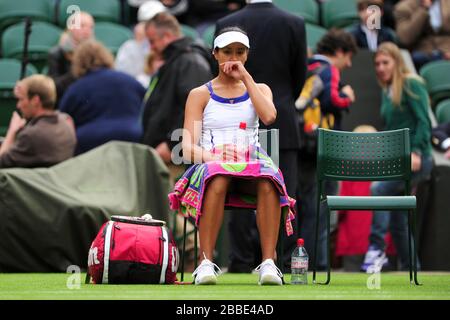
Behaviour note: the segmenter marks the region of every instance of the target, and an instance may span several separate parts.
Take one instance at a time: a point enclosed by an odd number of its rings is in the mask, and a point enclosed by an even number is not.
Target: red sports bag
[[[169,229],[165,226],[165,222],[158,220],[152,220],[137,217],[119,216],[112,216],[111,221],[104,223],[89,249],[87,283],[90,275],[92,282],[98,284],[159,284],[173,284],[176,280],[176,275],[179,259],[177,246]]]

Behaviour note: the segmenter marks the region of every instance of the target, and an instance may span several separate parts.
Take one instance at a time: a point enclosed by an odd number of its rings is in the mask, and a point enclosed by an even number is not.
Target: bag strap
[[[169,240],[168,233],[165,227],[161,227],[162,233],[161,241],[163,241],[163,249],[162,262],[160,278],[160,283],[163,284],[165,283],[166,272],[168,267],[169,257]]]
[[[107,226],[106,229],[105,241],[104,246],[104,257],[103,272],[102,283],[104,284],[108,284],[109,278],[109,261],[111,244],[112,232],[114,222],[113,221],[109,221]]]

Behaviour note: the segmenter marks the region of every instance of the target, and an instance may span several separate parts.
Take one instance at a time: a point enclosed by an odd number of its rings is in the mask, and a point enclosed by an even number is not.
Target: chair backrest
[[[189,37],[193,40],[200,38],[200,34],[197,31],[197,30],[192,27],[188,25],[182,24],[180,24],[181,30],[184,36]]]
[[[14,87],[16,82],[20,79],[21,67],[21,61],[14,59],[0,59],[0,90],[12,90]],[[37,73],[36,68],[31,64],[27,64],[26,71],[26,77]]]
[[[215,31],[215,25],[211,25],[204,30],[201,37],[204,43],[207,47],[212,48],[213,44],[214,37]]]
[[[342,28],[350,25],[360,20],[359,19],[357,9],[356,2],[352,0],[329,0],[322,3],[322,23],[325,28],[329,28],[333,27]]]
[[[388,131],[383,131],[372,133],[360,133],[319,129],[317,164],[318,165],[317,172],[319,181],[326,180],[376,181],[383,180],[400,180],[409,181],[411,174],[411,155],[410,148],[409,129],[403,129]]]
[[[450,97],[450,61],[440,60],[442,61],[436,61],[425,64],[420,70],[420,74],[424,79],[426,83],[427,89],[432,99],[435,103],[439,100],[446,97]]]
[[[107,21],[115,23],[120,23],[121,15],[120,5],[119,0],[61,0],[58,9],[58,24],[65,29],[67,18],[75,12],[71,8],[78,8],[80,11],[84,11],[89,13],[93,16],[96,23],[102,21]]]
[[[280,8],[285,10],[293,14],[301,16],[304,18],[305,22],[316,24],[319,24],[319,7],[318,3],[314,0],[273,0],[273,3]]]
[[[267,153],[275,164],[277,166],[279,166],[279,129],[260,129],[259,132],[259,141],[261,146]]]
[[[49,22],[53,21],[54,13],[54,9],[53,0],[0,0],[0,32],[4,29],[10,25],[17,23],[21,21],[26,17],[31,17],[33,21],[39,20],[40,21],[45,21]]]
[[[316,51],[316,46],[317,44],[323,36],[327,33],[326,29],[320,26],[308,23],[307,24],[306,22],[305,27],[307,38],[307,44],[310,49],[314,52]]]
[[[126,41],[133,38],[133,34],[131,30],[121,25],[115,23],[107,22],[100,22],[95,24],[94,30],[96,39],[101,42],[115,55],[119,49],[122,44]]]
[[[13,89],[16,83],[20,79],[21,67],[21,61],[14,59],[0,59],[0,136],[5,136],[7,131],[12,114],[15,109],[16,111],[16,99],[13,93]],[[32,64],[27,64],[26,71],[26,76],[38,73],[36,69]]]
[[[59,28],[49,23],[38,21],[32,23],[28,46],[28,59],[35,65],[40,65],[39,69],[44,66],[47,62],[48,51],[58,43],[62,30]],[[21,59],[23,55],[25,26],[25,23],[20,23],[9,27],[5,30],[2,36],[2,45],[3,57],[8,58],[14,58]]]
[[[436,107],[436,114],[437,122],[440,124],[447,122],[450,122],[450,99],[448,99],[441,101]]]

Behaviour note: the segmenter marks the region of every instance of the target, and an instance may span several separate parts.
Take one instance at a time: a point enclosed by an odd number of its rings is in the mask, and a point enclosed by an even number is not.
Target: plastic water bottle
[[[291,284],[307,284],[308,257],[308,255],[304,246],[304,240],[300,238],[297,241],[297,247],[293,252],[291,256]]]
[[[239,127],[239,128],[236,133],[236,139],[235,143],[236,147],[236,152],[238,156],[238,161],[243,160],[248,161],[249,143],[249,138],[246,131],[247,127],[247,126],[246,122],[240,122]]]

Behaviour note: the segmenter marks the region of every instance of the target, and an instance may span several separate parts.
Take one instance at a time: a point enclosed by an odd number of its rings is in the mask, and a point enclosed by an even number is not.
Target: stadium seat
[[[259,131],[259,140],[261,147],[265,149],[275,165],[278,167],[279,163],[279,129],[271,129],[267,130],[263,129]],[[284,217],[282,214],[277,245],[277,256],[282,258],[277,263],[282,273],[284,268],[283,254],[283,245],[285,230]],[[186,240],[188,235],[187,228],[187,222],[189,221],[193,222],[190,217],[183,216],[184,218],[182,251],[180,260],[181,274],[181,281],[184,281],[184,267],[186,247]],[[198,229],[194,225],[194,257],[199,257],[198,256],[197,247]],[[194,258],[194,268],[197,268],[197,259]],[[175,220],[174,221],[174,233],[176,229]],[[220,239],[218,239],[217,246],[219,246]]]
[[[58,43],[62,30],[59,28],[49,23],[37,21],[32,23],[28,47],[28,60],[32,63],[40,70],[47,64],[48,51]],[[22,59],[23,55],[24,41],[25,23],[20,23],[9,27],[5,30],[2,36],[2,47],[3,57],[8,58],[13,58]]]
[[[95,24],[94,30],[96,39],[101,42],[115,55],[122,44],[126,41],[133,38],[133,34],[131,30],[121,25],[115,23],[107,22],[100,22]]]
[[[438,102],[446,98],[450,98],[450,61],[440,60],[442,61],[436,61],[425,64],[420,70],[420,74],[424,79],[426,83],[428,92],[431,98],[433,106],[436,106]]]
[[[329,0],[322,3],[322,23],[324,27],[328,29],[333,27],[342,28],[346,27],[360,20],[357,11],[356,2],[353,0]]]
[[[417,248],[415,227],[416,203],[416,197],[410,195],[411,166],[411,155],[409,135],[409,129],[404,129],[371,133],[362,133],[319,129],[317,164],[317,175],[318,189],[316,203],[315,235],[312,267],[313,265],[313,283],[316,283],[316,265],[318,249],[319,213],[321,208],[321,204],[325,204],[326,216],[328,261],[327,266],[327,277],[325,282],[320,284],[330,284],[330,262],[331,258],[330,243],[330,210],[396,210],[408,211],[409,272],[410,282],[419,285],[417,278]],[[332,181],[381,181],[392,180],[403,181],[405,186],[405,193],[401,196],[327,196],[324,186],[325,180]]]
[[[8,128],[10,119],[13,112],[16,108],[16,100],[13,93],[13,90],[16,83],[20,78],[21,74],[21,67],[22,69],[21,61],[14,59],[0,59],[0,136],[5,136]],[[25,75],[28,76],[38,73],[36,69],[32,64],[27,64]]]
[[[200,36],[196,29],[193,28],[188,25],[182,24],[180,24],[181,30],[183,34],[184,35],[191,38],[192,40],[196,40],[196,39],[200,38]]]
[[[308,49],[309,48],[314,52],[315,52],[317,44],[322,37],[322,36],[326,34],[327,30],[324,28],[320,26],[311,24],[310,23],[306,23],[305,25],[307,40]]]
[[[39,73],[44,75],[48,75],[49,68],[48,65],[45,65],[40,71]]]
[[[318,3],[314,0],[273,0],[273,3],[277,6],[293,14],[301,16],[304,18],[305,22],[315,24],[319,24],[319,7]]]
[[[214,39],[215,30],[215,26],[214,24],[205,29],[201,37],[205,45],[206,45],[210,48],[212,48]]]
[[[116,23],[120,23],[121,19],[121,11],[120,4],[118,0],[97,0],[93,1],[91,0],[61,0],[58,7],[58,11],[57,15],[58,19],[58,23],[61,27],[65,28],[67,19],[71,14],[75,13],[74,8],[78,7],[82,11],[88,12],[93,16],[96,23],[102,21],[106,21]]]
[[[447,122],[450,122],[450,99],[446,99],[438,103],[436,107],[436,114],[437,122],[440,124]]]
[[[33,21],[43,21],[52,22],[54,17],[54,11],[53,0],[38,0],[40,1],[32,0],[0,0],[0,32],[10,25],[17,23],[21,21],[26,17],[31,17]]]

